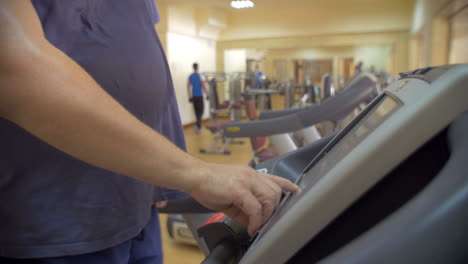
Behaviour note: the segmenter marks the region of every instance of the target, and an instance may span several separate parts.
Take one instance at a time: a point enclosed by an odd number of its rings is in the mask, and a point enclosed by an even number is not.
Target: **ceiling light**
[[[231,1],[231,7],[239,9],[242,8],[251,8],[255,6],[254,2],[250,0],[234,0],[236,1]]]

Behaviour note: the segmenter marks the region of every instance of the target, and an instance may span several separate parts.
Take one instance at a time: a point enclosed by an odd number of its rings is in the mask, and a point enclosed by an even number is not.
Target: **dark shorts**
[[[156,209],[153,207],[151,218],[149,222],[139,235],[132,239],[107,249],[93,253],[73,256],[39,259],[9,259],[0,257],[0,264],[163,264],[161,239],[158,214]]]

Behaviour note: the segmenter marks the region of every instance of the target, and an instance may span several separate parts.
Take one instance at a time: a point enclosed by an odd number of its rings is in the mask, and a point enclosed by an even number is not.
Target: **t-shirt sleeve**
[[[200,80],[203,82],[205,81],[205,76],[203,74],[199,73]]]

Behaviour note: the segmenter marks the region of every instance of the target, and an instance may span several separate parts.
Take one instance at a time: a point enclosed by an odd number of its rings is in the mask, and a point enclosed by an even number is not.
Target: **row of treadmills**
[[[468,167],[468,65],[449,65],[420,69],[402,74],[400,79],[379,93],[365,90],[372,82],[363,81],[360,91],[367,100],[374,98],[351,122],[337,132],[275,159],[256,164],[256,170],[288,178],[299,185],[303,191],[295,194],[286,193],[272,217],[253,237],[249,237],[243,227],[225,217],[199,228],[200,219],[206,220],[207,210],[192,200],[171,201],[164,211],[168,213],[183,213],[206,257],[203,263],[273,264],[278,263],[347,263],[468,263]],[[315,122],[342,118],[346,107],[330,107],[323,110],[332,99],[310,109],[299,109],[255,122],[230,124],[225,129],[226,135],[234,137],[279,135],[310,126]],[[335,96],[342,106],[355,103],[349,93],[356,90],[348,88]]]

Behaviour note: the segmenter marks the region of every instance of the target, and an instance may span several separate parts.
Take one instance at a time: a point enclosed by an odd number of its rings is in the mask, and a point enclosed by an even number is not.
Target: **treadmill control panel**
[[[377,99],[376,106],[369,111],[362,114],[354,121],[354,125],[351,125],[324,148],[308,166],[305,171],[298,179],[296,183],[303,191],[298,194],[289,194],[281,203],[276,212],[262,230],[264,229],[268,230],[295,204],[310,191],[315,184],[322,178],[339,162],[358,144],[398,109],[402,104],[388,95],[383,95]],[[263,232],[260,232],[258,238],[261,238]]]

